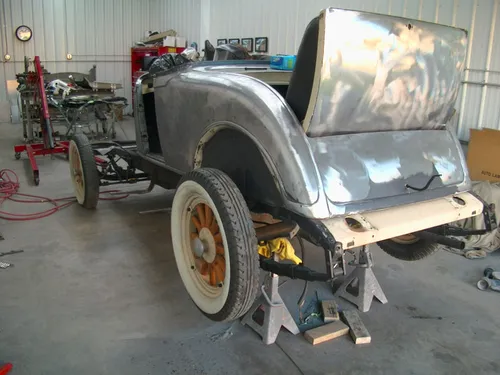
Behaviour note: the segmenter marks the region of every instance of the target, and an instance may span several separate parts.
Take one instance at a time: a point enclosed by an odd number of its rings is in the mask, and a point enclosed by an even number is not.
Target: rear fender
[[[247,199],[253,201],[281,207],[284,202],[283,198],[286,194],[278,172],[268,153],[256,139],[244,129],[233,123],[216,123],[208,130],[199,141],[194,158],[194,168],[207,167],[216,168],[223,171],[229,175]]]
[[[155,81],[155,97],[158,125],[165,160],[170,167],[186,172],[203,164],[203,147],[213,135],[228,128],[244,133],[259,149],[271,174],[276,180],[287,201],[300,206],[312,206],[320,199],[321,183],[311,150],[302,127],[283,98],[271,87],[258,79],[240,74],[212,72],[209,74],[186,68],[187,71],[163,77],[158,77]],[[237,158],[238,154],[226,157]]]

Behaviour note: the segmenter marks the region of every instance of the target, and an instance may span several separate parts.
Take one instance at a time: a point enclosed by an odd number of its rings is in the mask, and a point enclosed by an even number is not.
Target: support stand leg
[[[268,345],[275,342],[282,326],[295,335],[299,333],[299,329],[289,311],[278,293],[278,287],[279,279],[278,275],[271,274],[270,278],[262,287],[262,295],[256,301],[251,308],[242,319],[242,324],[250,326],[255,331],[262,337],[264,343]],[[264,320],[263,325],[258,324],[253,318],[254,313],[259,310],[262,305],[264,313]]]
[[[388,301],[381,287],[372,270],[373,262],[371,254],[365,245],[360,251],[359,262],[356,266],[355,270],[350,273],[345,279],[334,295],[336,297],[341,297],[356,305],[360,311],[365,312],[369,311],[374,296],[383,304],[387,303]]]
[[[34,141],[34,132],[33,125],[32,121],[30,108],[31,108],[27,103],[26,105],[26,122],[27,130],[26,135],[27,133],[27,138],[26,142],[29,143],[35,142]]]

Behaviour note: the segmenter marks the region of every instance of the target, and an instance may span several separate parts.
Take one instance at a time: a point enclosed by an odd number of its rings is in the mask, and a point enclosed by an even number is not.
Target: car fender
[[[321,183],[313,155],[301,125],[284,100],[272,87],[257,79],[245,75],[223,72],[206,73],[190,69],[178,74],[159,77],[155,80],[155,101],[160,137],[165,160],[168,166],[186,172],[200,166],[203,159],[203,145],[221,130],[230,128],[241,132],[250,138],[258,147],[271,172],[288,200],[304,205],[312,205],[319,200]],[[238,157],[238,155],[228,155],[228,157]]]

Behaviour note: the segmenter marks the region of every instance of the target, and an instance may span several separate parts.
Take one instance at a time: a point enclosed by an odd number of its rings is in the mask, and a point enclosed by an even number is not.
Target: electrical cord
[[[9,169],[2,169],[0,172],[0,206],[7,201],[30,204],[35,203],[40,204],[40,203],[52,205],[54,207],[37,212],[25,214],[14,213],[0,210],[0,219],[4,219],[10,221],[27,221],[39,219],[49,216],[77,202],[76,198],[72,196],[57,198],[49,198],[37,195],[28,194],[19,192],[20,184],[19,179],[16,173]],[[120,195],[109,197],[101,197],[98,199],[110,201],[127,198],[129,194],[124,193]],[[120,194],[121,190],[109,190],[98,193],[101,194]]]

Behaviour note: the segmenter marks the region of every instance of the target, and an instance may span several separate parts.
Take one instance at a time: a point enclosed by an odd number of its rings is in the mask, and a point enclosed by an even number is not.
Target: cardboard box
[[[500,182],[500,131],[497,130],[484,128],[480,130],[474,129],[470,129],[470,138],[467,156],[467,163],[471,179],[474,181],[481,181]]]
[[[163,39],[163,46],[166,47],[175,47],[176,39],[176,37],[172,36],[168,36]]]
[[[186,47],[186,38],[182,37],[176,37],[175,40],[175,46],[178,47]]]

